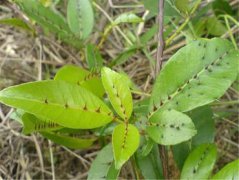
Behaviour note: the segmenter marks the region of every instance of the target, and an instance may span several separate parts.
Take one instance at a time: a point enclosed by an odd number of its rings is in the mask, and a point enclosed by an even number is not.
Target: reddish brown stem
[[[163,56],[164,46],[165,44],[163,36],[164,28],[164,0],[159,0],[159,4],[158,11],[159,9],[158,16],[158,24],[159,28],[158,33],[158,45],[156,58],[155,73],[155,77],[159,74],[162,67]],[[162,164],[163,170],[163,175],[165,179],[169,179],[168,159],[168,155],[165,146],[159,145],[160,156]]]
[[[164,26],[164,0],[159,0],[159,5],[158,22],[159,29],[158,34],[158,45],[156,59],[155,72],[155,76],[160,72],[162,65],[163,55],[164,45],[164,43],[165,45],[163,36]]]

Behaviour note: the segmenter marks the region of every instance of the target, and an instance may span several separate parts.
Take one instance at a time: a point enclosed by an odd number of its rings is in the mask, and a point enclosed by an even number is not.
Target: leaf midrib
[[[49,104],[46,104],[41,101],[36,99],[34,100],[35,99],[30,99],[30,100],[26,98],[13,98],[5,95],[5,96],[1,96],[0,94],[0,100],[1,98],[2,97],[3,97],[14,100],[14,99],[17,100],[22,100],[35,103],[38,103],[48,106],[48,105],[55,106],[59,107],[64,108],[64,105],[59,104],[50,102],[47,103]],[[101,112],[99,113],[94,111],[84,110],[82,109],[85,107],[80,108],[80,105],[78,108],[75,106],[69,106],[66,108],[64,109],[69,109],[78,110],[84,112],[86,112],[96,114],[106,115],[106,116],[110,117],[112,116],[108,116],[108,113],[111,111],[103,113]],[[99,107],[101,107],[100,105]],[[97,106],[96,108],[98,108]]]

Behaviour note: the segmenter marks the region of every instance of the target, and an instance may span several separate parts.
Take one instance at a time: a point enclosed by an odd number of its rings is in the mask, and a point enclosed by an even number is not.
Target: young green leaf
[[[46,138],[49,139],[57,144],[62,145],[69,148],[74,149],[84,149],[90,147],[96,139],[95,138],[89,139],[85,139],[76,137],[72,137],[67,135],[55,133],[53,132],[43,131],[39,133],[42,135]]]
[[[96,46],[92,44],[88,44],[86,47],[86,52],[85,52],[88,65],[89,69],[97,70],[102,68],[103,64],[103,59],[99,51]]]
[[[139,48],[138,46],[134,45],[130,47],[125,50],[119,54],[116,58],[111,61],[109,66],[112,67],[116,65],[119,65],[124,63],[125,62],[132,56],[136,53]]]
[[[10,87],[0,91],[0,102],[4,103],[10,106],[21,109],[27,112],[40,117],[41,118],[46,119],[65,127],[76,129],[90,129],[102,126],[108,123],[113,120],[113,114],[109,108],[97,97],[86,89],[79,86],[62,81],[47,80],[47,81],[32,82]]]
[[[140,151],[138,150],[139,157],[140,156],[145,157],[146,156],[151,152],[155,144],[153,140],[150,138],[146,139],[144,140],[146,141],[144,141],[142,146],[140,148],[141,150]]]
[[[53,10],[49,7],[45,7],[40,1],[36,0],[16,0],[14,1],[27,16],[33,20],[42,27],[45,31],[46,32],[51,32],[57,35],[58,38],[64,42],[65,42],[77,48],[79,48],[83,45],[79,38],[74,35],[71,31],[62,15],[58,12],[55,10]]]
[[[67,65],[65,66],[59,70],[55,76],[54,80],[62,80],[71,83],[76,84],[90,91],[94,94],[99,97],[102,97],[105,91],[104,90],[101,79],[99,78],[99,74],[95,72],[90,72],[80,67],[75,66],[71,65]]]
[[[207,33],[215,36],[220,36],[227,32],[227,28],[226,27],[217,17],[213,16],[214,17],[207,17],[206,26]]]
[[[118,169],[120,169],[125,162],[132,156],[137,149],[139,145],[140,138],[138,130],[136,127],[130,124],[120,124],[114,129],[112,137],[113,150],[115,163],[115,167]]]
[[[235,180],[239,179],[239,159],[236,160],[230,163],[225,166],[210,179],[214,180],[218,180],[220,179],[229,180]]]
[[[70,0],[68,1],[67,10],[67,21],[69,26],[71,30],[76,36],[82,38],[80,39],[84,39],[87,38],[92,31],[94,24],[94,14],[90,0]]]
[[[10,25],[15,27],[20,28],[24,30],[28,31],[33,34],[35,33],[34,29],[31,28],[27,23],[20,19],[16,18],[11,18],[7,19],[2,19],[0,20],[0,24]]]
[[[104,67],[101,72],[102,80],[104,88],[108,95],[110,101],[112,105],[115,110],[119,115],[119,116],[125,120],[127,120],[130,118],[132,111],[133,107],[132,96],[130,90],[128,86],[125,82],[125,77],[108,68]]]
[[[188,0],[175,0],[175,5],[177,9],[181,12],[185,14],[188,14],[190,10],[190,1]]]
[[[213,144],[203,144],[199,146],[190,153],[183,167],[180,180],[181,179],[207,179],[209,176],[213,168],[214,164],[216,160],[217,152],[216,146]]]
[[[120,14],[113,22],[113,26],[123,23],[138,23],[143,22],[143,19],[132,13],[122,13],[124,14]]]
[[[235,79],[238,71],[238,67],[239,51],[235,50],[230,42],[226,40],[218,38],[215,38],[210,40],[204,39],[194,41],[181,49],[171,57],[160,73],[153,88],[150,105],[150,111],[153,112],[152,116],[156,111],[161,110],[174,109],[183,112],[191,110],[195,108],[209,103],[222,96]],[[175,71],[180,72],[175,75]]]
[[[97,156],[95,160],[94,160],[88,173],[88,180],[97,179],[117,179],[117,178],[119,174],[120,170],[115,169],[114,161],[113,160],[113,156],[112,145],[110,144],[106,146],[97,154]]]
[[[41,120],[35,116],[31,114],[27,113],[24,113],[22,117],[23,127],[23,133],[26,134],[30,134],[34,132],[48,131],[52,131],[57,130],[63,128],[63,127],[53,122],[46,120]]]
[[[191,119],[186,115],[180,112],[173,110],[169,110],[171,111],[158,111],[150,120],[150,125],[146,127],[148,128],[146,130],[150,137],[156,142],[163,145],[172,145],[180,143],[184,141],[186,141],[193,137],[196,133],[197,132]]]

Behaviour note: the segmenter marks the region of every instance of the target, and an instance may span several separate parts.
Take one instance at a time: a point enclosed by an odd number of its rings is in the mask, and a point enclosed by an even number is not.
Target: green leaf
[[[191,146],[190,141],[186,141],[188,142],[185,142],[172,146],[173,157],[179,170],[181,171],[185,162],[185,161],[190,153],[191,149],[192,151],[190,144]]]
[[[39,0],[16,0],[14,1],[27,16],[41,26],[45,31],[46,32],[50,32],[55,34],[58,38],[64,42],[69,44],[79,49],[82,45],[82,41],[72,33],[65,20],[61,14],[55,10],[53,10],[49,7],[45,7]]]
[[[130,118],[132,111],[133,107],[132,96],[130,90],[128,86],[125,82],[125,77],[108,68],[104,67],[101,72],[102,80],[104,88],[108,95],[110,101],[112,105],[115,110],[119,115],[119,116],[125,120]]]
[[[201,144],[206,143],[212,143],[214,142],[215,130],[215,122],[214,122],[212,109],[208,106],[204,106],[196,109],[192,111],[188,112],[188,114],[193,121],[197,130],[197,134],[192,138],[190,142],[185,142],[172,147],[173,152],[173,156],[180,170],[181,169],[182,169],[184,163],[187,157],[191,150],[192,149]]]
[[[193,148],[201,144],[206,143],[212,143],[214,142],[215,130],[215,121],[214,123],[212,108],[211,110],[210,106],[202,106],[204,107],[200,107],[192,111],[188,112],[188,114],[193,121],[197,130],[197,134],[192,138],[191,145]]]
[[[227,29],[223,23],[215,16],[210,16],[212,17],[204,17],[195,22],[195,27],[194,25],[195,32],[199,37],[205,34],[208,35],[208,34],[216,36],[220,36],[226,33],[227,31]]]
[[[140,37],[140,42],[143,44],[147,44],[154,36],[155,38],[155,35],[158,31],[158,27],[156,24],[154,25],[142,35]]]
[[[137,149],[139,145],[140,138],[138,130],[136,127],[130,124],[120,124],[114,129],[112,137],[113,150],[114,154],[115,166],[117,169],[120,169],[125,162],[132,156]]]
[[[207,27],[207,32],[212,35],[216,36],[220,36],[227,32],[227,29],[223,23],[222,25],[222,22],[214,16],[213,17],[207,18],[206,29]]]
[[[63,127],[55,123],[47,120],[41,120],[35,116],[31,114],[27,113],[24,113],[22,117],[22,121],[24,126],[23,127],[23,133],[26,134],[30,134],[34,132],[48,131],[52,131],[57,130],[62,128]]]
[[[237,159],[230,163],[225,166],[210,179],[214,180],[212,179],[219,180],[217,179],[231,180],[235,180],[239,179],[239,159]]]
[[[99,77],[99,73],[94,72],[90,72],[80,67],[75,66],[71,65],[67,65],[65,66],[59,70],[55,76],[54,80],[60,80],[75,84],[85,88],[86,89],[90,91],[94,94],[99,97],[102,97],[105,92],[100,78]]]
[[[102,58],[100,53],[98,49],[97,49],[95,45],[91,44],[88,44],[86,47],[86,57],[89,69],[92,69],[97,70],[102,68],[103,64],[103,58]]]
[[[138,154],[143,157],[147,156],[152,150],[155,144],[153,140],[151,138],[147,138],[149,139],[145,140],[143,145],[141,145],[143,146],[139,148],[142,149],[140,151],[138,150],[139,153]]]
[[[182,48],[175,54],[171,57],[162,70],[157,78],[153,88],[150,105],[151,116],[154,116],[155,112],[170,109],[174,109],[183,112],[191,110],[197,107],[205,105],[221,97],[230,86],[235,79],[238,71],[238,65],[239,51],[235,50],[230,42],[226,40],[218,38],[214,38],[210,40],[204,39],[194,41]],[[176,75],[175,72],[179,72]]]
[[[112,67],[116,65],[119,65],[124,63],[125,62],[136,53],[139,48],[138,46],[134,46],[134,45],[130,47],[125,50],[119,54],[116,58],[111,61],[109,66]]]
[[[26,113],[24,111],[20,109],[17,109],[11,113],[10,118],[20,123],[21,124],[23,124],[22,120],[22,116]]]
[[[125,13],[121,14],[114,20],[112,24],[113,26],[123,23],[138,23],[143,22],[143,19],[132,13]]]
[[[190,10],[190,1],[188,0],[175,0],[175,5],[179,11],[185,14],[187,14]]]
[[[15,27],[22,28],[20,29],[26,30],[33,34],[35,33],[34,30],[35,29],[33,29],[26,23],[22,20],[17,18],[10,18],[8,19],[2,19],[0,20],[0,24],[10,25]]]
[[[216,146],[213,144],[203,144],[199,146],[190,153],[183,167],[180,180],[181,179],[207,179],[209,176],[213,168],[214,164],[216,160],[217,152]]]
[[[176,8],[172,3],[170,0],[166,0],[164,5],[164,9],[165,15],[164,13],[165,18],[167,16],[180,16],[180,15]],[[143,5],[144,3],[145,8],[149,10],[153,15],[157,15],[158,13],[158,6],[159,8],[158,3],[160,1],[150,0],[142,0]]]
[[[117,178],[119,174],[120,170],[115,169],[114,165],[113,156],[112,145],[110,144],[106,146],[97,154],[97,155],[96,159],[93,162],[88,173],[88,180],[99,179],[117,179]]]
[[[139,168],[145,180],[146,179],[163,179],[162,171],[162,167],[160,157],[158,146],[155,144],[153,147],[152,151],[146,156],[141,156],[141,153],[137,151],[136,156],[136,161]]]
[[[133,112],[137,115],[141,115],[146,116],[148,112],[148,108],[150,100],[150,98],[147,98],[143,99],[134,103],[134,108]]]
[[[86,139],[82,138],[73,137],[66,135],[56,133],[52,132],[42,131],[44,132],[40,132],[45,138],[49,139],[55,143],[73,149],[82,149],[89,148],[93,143],[96,139],[94,138],[90,139]]]
[[[229,2],[230,1],[224,0],[216,0],[212,2],[212,8],[214,12],[217,16],[225,14],[233,15],[233,10]]]
[[[0,92],[0,102],[4,103],[7,105],[17,108],[19,108],[40,118],[46,119],[65,127],[76,129],[90,129],[102,126],[112,121],[113,117],[113,114],[107,106],[97,97],[86,89],[76,85],[61,81],[47,80],[49,81],[43,81],[27,83],[7,88],[1,91]]]
[[[92,31],[94,24],[94,14],[91,3],[89,0],[70,0],[68,1],[67,10],[67,21],[69,26],[71,30],[74,34],[82,39],[83,39],[87,38]]]
[[[167,111],[159,112],[155,113],[154,117],[150,119],[150,121],[149,125],[146,130],[149,136],[156,142],[163,145],[172,145],[180,143],[184,141],[186,141],[193,137],[196,133],[198,131],[196,131],[193,123],[190,118],[186,115],[180,112],[173,110],[169,110],[171,111]]]

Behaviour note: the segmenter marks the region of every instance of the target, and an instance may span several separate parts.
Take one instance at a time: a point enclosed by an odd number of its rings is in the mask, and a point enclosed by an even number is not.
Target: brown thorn
[[[83,109],[85,112],[87,109],[87,108],[86,103]]]
[[[100,107],[95,111],[98,113],[100,113],[101,107]]]

